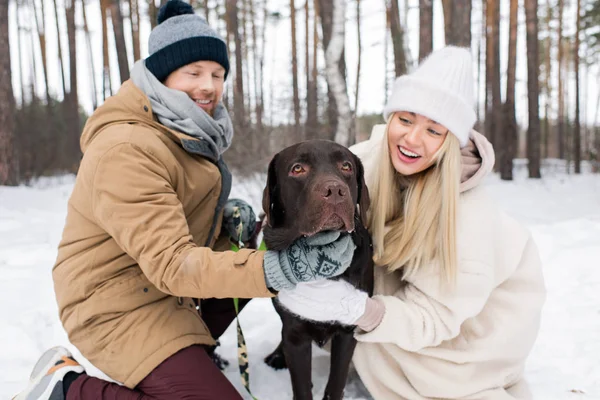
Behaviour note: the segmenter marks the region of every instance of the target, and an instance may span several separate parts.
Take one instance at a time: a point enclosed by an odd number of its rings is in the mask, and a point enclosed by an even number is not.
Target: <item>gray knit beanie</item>
[[[158,12],[158,24],[152,31],[149,37],[149,56],[145,59],[146,66],[156,77],[161,82],[165,80],[170,73],[183,66],[198,61],[215,61],[225,68],[225,79],[229,71],[229,64],[226,43],[208,24],[203,18],[195,14],[193,8],[188,4],[180,0],[169,0]]]

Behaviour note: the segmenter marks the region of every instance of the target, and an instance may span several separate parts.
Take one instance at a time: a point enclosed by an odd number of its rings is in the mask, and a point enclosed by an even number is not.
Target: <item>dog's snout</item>
[[[325,182],[321,190],[321,193],[325,201],[335,204],[339,203],[345,200],[345,198],[347,195],[347,188],[342,183],[335,181],[328,181],[330,182]]]

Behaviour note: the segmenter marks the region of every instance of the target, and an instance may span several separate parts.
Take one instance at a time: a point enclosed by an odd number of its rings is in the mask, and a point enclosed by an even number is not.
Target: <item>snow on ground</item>
[[[600,399],[600,176],[587,173],[580,176],[565,174],[562,164],[554,162],[546,166],[541,180],[527,180],[524,165],[518,163],[515,182],[503,182],[496,176],[490,177],[486,183],[500,206],[529,226],[538,244],[544,264],[548,293],[540,335],[527,365],[526,374],[536,399]],[[68,345],[67,337],[58,319],[51,277],[51,272],[66,213],[66,205],[74,180],[72,176],[43,179],[28,187],[0,187],[0,398],[8,399],[23,387],[36,360],[46,348],[59,344]],[[261,361],[278,344],[281,324],[268,299],[257,299],[252,301],[240,316],[248,347],[252,390],[259,400],[292,399],[288,371],[272,371]],[[221,340],[220,354],[231,362],[225,374],[243,394],[237,371],[235,327],[233,323]],[[244,198],[259,210],[264,177],[257,176],[234,184],[233,195]],[[328,368],[328,356],[323,350],[315,348],[313,352],[313,380],[316,399],[323,394]],[[346,390],[348,399],[364,399],[354,382]]]

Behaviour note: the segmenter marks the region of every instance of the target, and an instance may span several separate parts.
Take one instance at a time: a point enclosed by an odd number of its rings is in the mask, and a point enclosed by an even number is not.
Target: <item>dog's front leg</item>
[[[353,353],[357,343],[353,335],[353,331],[345,331],[339,333],[332,338],[331,354],[330,373],[324,396],[324,400],[339,400],[343,399],[344,389],[346,384],[349,368]]]
[[[290,373],[294,398],[294,400],[312,400],[311,359],[311,347],[312,341],[308,335],[300,335],[292,329],[286,329],[286,325],[284,321],[282,337],[283,350],[288,369]]]

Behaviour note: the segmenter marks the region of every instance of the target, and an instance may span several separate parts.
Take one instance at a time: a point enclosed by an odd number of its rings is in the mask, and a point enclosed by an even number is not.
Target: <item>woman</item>
[[[121,385],[88,376],[65,348],[48,349],[34,368],[29,386],[17,399],[95,399],[189,398],[242,399],[238,393],[212,361],[207,351],[235,317],[232,298],[272,297],[280,289],[291,288],[301,279],[293,262],[287,255],[298,243],[281,252],[248,250],[218,252],[214,250],[230,248],[229,239],[246,241],[252,233],[252,228],[239,235],[231,221],[231,210],[223,211],[232,181],[221,156],[230,145],[233,135],[231,121],[221,102],[223,86],[229,67],[225,42],[186,3],[176,0],[167,3],[159,13],[159,25],[154,28],[149,39],[149,57],[136,63],[129,80],[89,118],[81,138],[83,157],[69,203],[66,222],[53,275],[61,320],[72,344],[96,367]],[[348,235],[327,234],[319,239],[327,245],[302,247],[307,259],[315,261],[325,255],[337,262],[332,275],[341,274],[349,265],[355,247]],[[255,222],[249,207],[241,203],[245,227],[252,227]],[[220,245],[216,243],[222,225],[225,229]],[[314,278],[324,277],[315,269]]]
[[[528,230],[498,209],[480,184],[494,164],[493,148],[483,136],[472,130],[474,124],[472,60],[468,49],[446,47],[430,55],[413,73],[398,78],[385,109],[386,126],[376,126],[369,140],[351,148],[363,161],[372,202],[368,225],[374,241],[375,295],[372,299],[344,282],[329,281],[301,284],[294,289],[278,294],[282,303],[296,313],[315,320],[335,320],[359,326],[355,336],[358,342],[352,361],[366,387],[375,399],[530,399],[531,395],[523,378],[524,365],[538,332],[545,290],[538,250]]]

